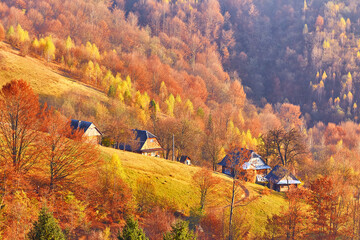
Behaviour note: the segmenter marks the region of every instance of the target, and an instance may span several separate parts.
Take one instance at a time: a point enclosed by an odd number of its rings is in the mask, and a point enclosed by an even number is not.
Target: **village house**
[[[241,148],[240,150],[226,155],[223,159],[218,165],[222,166],[222,173],[232,176],[234,175],[234,169],[238,166],[241,161],[242,165],[242,169],[251,174],[247,174],[253,176],[253,179],[247,179],[248,181],[255,182],[266,182],[265,176],[271,167],[267,165],[260,155],[259,155],[252,150],[245,149]]]
[[[143,155],[148,156],[160,157],[160,155],[163,150],[156,136],[148,131],[144,130],[133,129],[135,137],[136,138],[132,140],[127,144],[121,144],[119,145],[119,149],[120,149],[133,152],[140,153]]]
[[[83,136],[85,137],[87,142],[95,144],[101,144],[103,134],[100,131],[92,122],[83,121],[79,120],[72,119],[71,122],[71,127],[75,130],[81,130],[84,132]]]
[[[180,162],[186,165],[191,165],[191,161],[190,157],[183,155],[182,157],[181,155]]]
[[[276,165],[272,171],[265,177],[268,181],[268,186],[269,188],[279,192],[283,192],[288,191],[290,186],[294,186],[296,187],[301,183],[294,175],[290,173],[287,169],[280,165]]]

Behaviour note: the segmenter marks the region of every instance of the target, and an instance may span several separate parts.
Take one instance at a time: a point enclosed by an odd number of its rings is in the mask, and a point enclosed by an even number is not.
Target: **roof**
[[[140,151],[147,140],[147,139],[152,138],[157,138],[155,135],[146,130],[143,130],[133,129],[133,133],[134,132],[136,136],[135,141],[139,143],[136,147],[136,149],[132,149],[132,148],[133,147],[128,144],[127,143],[124,147],[124,143],[119,145],[119,149],[123,149],[127,151],[131,151],[138,152]],[[160,149],[162,148],[158,148],[156,149]],[[151,151],[149,150],[148,150],[146,151]]]
[[[280,165],[276,165],[272,170],[265,178],[275,183],[276,184],[301,184],[301,183],[292,173],[282,166]]]
[[[79,120],[72,119],[71,122],[71,127],[76,130],[78,130],[79,129],[84,131],[85,133],[87,129],[91,126],[92,122],[83,121]]]
[[[143,130],[133,129],[134,132],[136,132],[136,140],[140,142],[145,143],[148,138],[158,138],[155,135],[146,130]]]
[[[191,160],[191,158],[185,155],[183,155],[182,157],[181,155],[180,162],[183,163],[188,159]]]
[[[84,121],[73,119],[72,119],[70,124],[73,129],[76,130],[83,130],[84,133],[86,133],[89,128],[94,129],[98,132],[99,135],[103,135],[103,134],[92,122]],[[89,131],[88,134],[91,134],[91,131]]]
[[[267,169],[271,169],[271,167],[267,165],[260,155],[259,155],[252,150],[246,149],[241,148],[240,151],[233,152],[229,154],[226,155],[223,159],[218,165],[220,165],[226,167],[234,168],[235,166],[239,164],[240,160],[244,162],[242,166],[244,170],[250,170],[248,169],[258,170]]]

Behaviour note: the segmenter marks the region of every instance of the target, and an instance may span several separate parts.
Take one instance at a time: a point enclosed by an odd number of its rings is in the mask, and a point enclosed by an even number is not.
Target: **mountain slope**
[[[69,91],[75,91],[78,93],[95,98],[101,101],[107,101],[107,96],[103,93],[95,89],[68,77],[64,76],[58,71],[55,70],[57,66],[29,56],[24,57],[20,56],[18,51],[13,49],[7,44],[3,42],[0,42],[0,86],[1,86],[14,79],[23,79],[29,82],[34,91],[41,96],[45,96],[48,95],[57,97]]]
[[[201,168],[194,166],[188,166],[180,163],[159,158],[143,156],[142,155],[104,147],[100,147],[104,157],[109,159],[114,154],[118,154],[126,174],[126,180],[134,191],[136,188],[136,180],[141,177],[149,178],[155,186],[157,196],[165,198],[171,202],[178,211],[188,215],[191,207],[195,207],[199,200],[199,196],[192,182],[192,175]],[[286,202],[282,193],[271,191],[270,195],[259,195],[266,188],[256,184],[246,183],[246,187],[250,192],[250,198],[257,196],[259,197],[248,205],[243,207],[239,207],[235,210],[246,216],[251,226],[251,234],[255,235],[265,231],[267,216],[274,214],[278,214],[281,210],[282,206],[286,206]],[[214,173],[214,176],[221,178],[221,182],[218,186],[214,193],[209,196],[209,208],[216,210],[227,215],[229,212],[229,197],[231,186],[231,179],[225,175],[220,173]]]

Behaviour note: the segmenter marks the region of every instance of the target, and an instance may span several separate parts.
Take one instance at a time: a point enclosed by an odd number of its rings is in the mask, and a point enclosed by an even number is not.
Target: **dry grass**
[[[19,55],[19,52],[13,49],[7,44],[0,42],[0,87],[14,79],[23,79],[29,82],[35,92],[41,95],[60,96],[64,93],[70,91],[74,91],[86,96],[90,96],[101,101],[106,101],[107,97],[105,94],[82,83],[66,77],[56,70],[56,65],[47,63],[44,61],[29,56],[23,57]]]

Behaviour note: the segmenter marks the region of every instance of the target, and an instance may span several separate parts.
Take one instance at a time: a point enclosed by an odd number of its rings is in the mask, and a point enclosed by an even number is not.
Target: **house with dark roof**
[[[268,187],[279,192],[283,192],[288,191],[290,186],[294,186],[296,187],[301,183],[292,173],[282,166],[280,165],[276,165],[272,170],[265,178],[268,180]]]
[[[70,125],[71,123],[71,127],[75,130],[81,130],[85,133],[83,135],[87,140],[87,142],[95,144],[101,144],[102,137],[103,135],[99,129],[91,122],[84,121],[72,119]]]
[[[150,156],[160,157],[160,155],[163,150],[156,136],[148,131],[144,130],[133,129],[134,134],[136,139],[130,140],[130,142],[126,144],[119,144],[119,149],[120,149],[133,152],[140,153],[143,155]]]
[[[187,156],[184,155],[180,157],[180,162],[187,165],[191,165],[191,158]]]
[[[252,182],[266,182],[265,176],[267,172],[271,167],[267,165],[260,155],[259,155],[252,150],[245,149],[241,148],[240,150],[227,154],[218,165],[222,166],[222,173],[232,176],[234,176],[234,171],[236,167],[240,167],[244,170],[249,173],[251,172],[254,178]],[[240,163],[243,166],[239,166]]]

